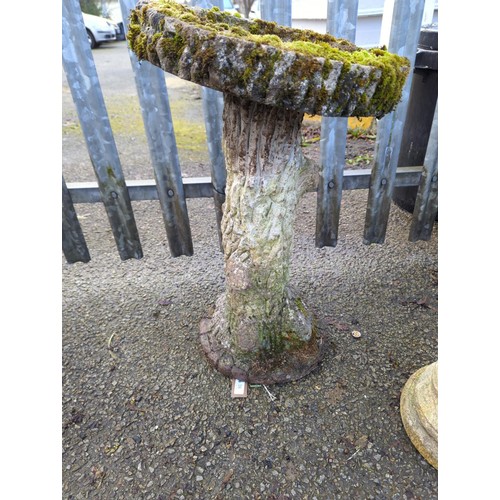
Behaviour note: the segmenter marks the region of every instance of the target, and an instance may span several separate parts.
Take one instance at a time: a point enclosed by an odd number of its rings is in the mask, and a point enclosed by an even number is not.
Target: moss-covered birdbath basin
[[[304,113],[332,116],[382,116],[392,110],[398,102],[410,65],[408,60],[381,49],[363,50],[347,41],[312,32],[283,27],[260,20],[249,21],[214,9],[208,10],[187,8],[171,0],[139,1],[131,14],[128,36],[130,46],[137,56],[179,77],[224,92],[224,148],[227,170],[226,198],[222,223],[222,243],[225,261],[226,291],[217,301],[214,316],[201,321],[201,344],[209,361],[224,375],[251,382],[268,384],[296,380],[311,372],[320,362],[322,341],[316,329],[314,319],[301,299],[288,285],[295,209],[309,179],[301,149],[301,125]]]

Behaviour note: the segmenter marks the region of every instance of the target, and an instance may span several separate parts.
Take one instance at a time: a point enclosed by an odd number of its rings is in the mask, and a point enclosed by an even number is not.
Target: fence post
[[[343,175],[345,163],[345,154],[347,139],[348,118],[340,118],[322,117],[321,128],[320,155],[320,172],[318,186],[316,224],[316,246],[320,248],[326,246],[335,247],[337,243],[340,212],[343,184]],[[346,39],[354,43],[355,39],[358,8],[358,0],[329,0],[327,14],[327,32],[336,37]]]
[[[423,165],[428,144],[438,95],[438,29],[421,29],[415,62],[407,112],[402,135],[400,152],[398,162],[398,167]],[[401,208],[411,213],[414,211],[416,198],[418,190],[418,186],[403,188],[394,188],[392,196],[393,202]]]
[[[223,210],[222,209],[225,198],[226,179],[227,175],[222,143],[223,128],[222,117],[224,102],[222,93],[202,86],[202,101],[207,141],[207,145],[209,153],[210,161],[214,203],[219,240],[221,243],[221,223]]]
[[[409,240],[413,242],[420,240],[430,240],[433,226],[438,210],[438,104],[436,104],[433,121],[423,167],[423,170],[415,204]]]
[[[401,56],[407,57],[411,63],[410,71],[402,92],[402,98],[395,110],[384,117],[379,122],[377,128],[377,137],[375,151],[375,160],[371,176],[364,233],[364,244],[384,243],[398,161],[404,124],[408,106],[414,64],[423,15],[424,0],[396,0],[393,13],[388,50]]]
[[[177,148],[164,72],[147,61],[139,61],[134,53],[129,49],[129,55],[135,79],[145,130],[150,152],[158,194],[171,255],[175,257],[182,255],[193,256],[193,246],[188,214]],[[132,0],[120,0],[122,16],[124,20],[128,17],[130,10],[134,8],[136,2]],[[128,23],[124,22],[125,33],[128,33]]]
[[[220,245],[222,240],[221,229],[221,224],[223,209],[223,204],[225,200],[226,179],[227,175],[222,143],[222,135],[223,131],[222,116],[224,102],[222,93],[202,86],[202,100],[206,133],[207,144],[210,160],[211,177],[212,179],[214,204],[215,208],[219,241]],[[218,7],[221,11],[225,9],[223,0],[193,0],[193,5],[205,8]]]
[[[66,261],[70,264],[81,261],[85,263],[90,261],[90,256],[82,230],[76,214],[70,193],[63,177],[62,182],[62,246]]]
[[[62,36],[63,48],[62,53],[63,65],[76,107],[92,164],[98,181],[102,198],[121,259],[141,258],[143,254],[132,208],[110,124],[85,28],[79,2],[75,0],[63,0]]]
[[[273,21],[280,25],[285,26],[291,27],[292,23],[291,11],[292,9],[291,0],[261,0],[261,15],[262,19],[269,21]]]

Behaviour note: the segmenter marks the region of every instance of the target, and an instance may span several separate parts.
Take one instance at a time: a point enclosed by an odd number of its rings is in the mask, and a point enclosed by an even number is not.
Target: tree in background
[[[80,4],[82,12],[89,14],[98,16],[102,16],[103,15],[102,8],[102,4],[101,0],[80,0]]]

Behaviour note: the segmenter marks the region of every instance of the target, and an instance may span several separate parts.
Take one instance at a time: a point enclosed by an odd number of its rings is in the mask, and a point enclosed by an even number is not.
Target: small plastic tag
[[[237,379],[233,379],[232,382],[232,390],[231,394],[232,398],[242,398],[247,397],[247,389],[248,387],[246,382],[245,381],[241,381]]]

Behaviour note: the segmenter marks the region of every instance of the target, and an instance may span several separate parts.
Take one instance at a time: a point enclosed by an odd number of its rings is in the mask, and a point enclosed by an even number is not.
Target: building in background
[[[359,0],[358,9],[358,18],[355,44],[360,47],[366,48],[380,45],[384,43],[381,39],[382,29],[382,19],[384,11],[385,0]],[[292,26],[296,28],[308,29],[321,33],[326,33],[327,4],[327,0],[292,0]],[[432,14],[432,23],[437,25],[438,19],[438,2],[433,0],[434,6]]]
[[[382,45],[381,38],[383,27],[382,21],[385,4],[390,0],[359,0],[357,29],[355,44],[365,48]],[[328,0],[292,0],[292,26],[297,28],[313,30],[320,33],[326,33],[327,6]],[[104,14],[116,23],[122,22],[119,0],[100,0]],[[433,25],[438,23],[438,2],[434,0],[427,0],[427,4],[431,3],[430,14]],[[260,17],[260,0],[255,0],[250,17]],[[234,5],[238,6],[238,0],[233,0]],[[186,0],[176,0],[184,4]]]

